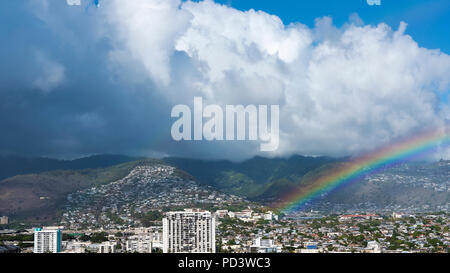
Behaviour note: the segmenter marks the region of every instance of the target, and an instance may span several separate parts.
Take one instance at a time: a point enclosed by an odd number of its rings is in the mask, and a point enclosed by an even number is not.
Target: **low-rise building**
[[[282,251],[281,246],[278,246],[274,244],[273,240],[269,239],[263,239],[259,236],[250,247],[250,252],[253,253],[278,253]]]
[[[9,219],[8,216],[3,216],[1,217],[0,218],[0,225],[7,225],[9,223]]]
[[[103,242],[103,243],[99,245],[98,249],[98,253],[115,253],[116,251],[116,242],[113,242],[109,241],[107,242]]]

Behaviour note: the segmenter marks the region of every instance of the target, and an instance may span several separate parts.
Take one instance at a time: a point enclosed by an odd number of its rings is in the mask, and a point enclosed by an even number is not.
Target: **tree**
[[[90,241],[94,243],[101,243],[109,240],[108,239],[107,236],[109,235],[105,232],[98,232],[100,233],[95,233],[91,235],[91,239]]]

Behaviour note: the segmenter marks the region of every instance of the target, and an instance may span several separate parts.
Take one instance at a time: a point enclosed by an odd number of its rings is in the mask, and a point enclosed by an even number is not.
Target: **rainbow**
[[[307,204],[324,195],[353,182],[362,180],[365,176],[376,172],[408,161],[433,151],[440,146],[445,146],[449,144],[450,140],[448,127],[442,127],[442,128],[430,130],[417,134],[411,137],[402,139],[382,148],[372,152],[355,158],[332,168],[328,171],[321,175],[312,182],[295,190],[283,197],[280,201],[273,205],[274,209],[278,211],[287,213],[299,210]]]

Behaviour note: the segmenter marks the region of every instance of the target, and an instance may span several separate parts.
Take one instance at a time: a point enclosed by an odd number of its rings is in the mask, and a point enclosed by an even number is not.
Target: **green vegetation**
[[[96,155],[73,160],[62,160],[46,158],[34,158],[15,156],[0,156],[0,175],[0,180],[18,175],[44,172],[58,170],[77,170],[93,168],[104,168],[127,162],[134,161],[139,158],[135,158],[121,155]]]
[[[93,243],[101,243],[107,241],[108,241],[108,233],[104,232],[100,232],[98,233],[94,233],[90,236],[88,236],[90,241]],[[86,239],[85,237],[84,239]]]
[[[313,157],[293,156],[288,159],[277,158],[269,159],[270,158],[256,157],[239,163],[235,163],[228,161],[209,161],[175,158],[166,158],[164,161],[193,175],[200,183],[212,186],[231,194],[234,194],[246,197],[256,201],[270,200],[288,192],[297,187],[300,180],[307,173],[329,163],[336,162],[336,159],[325,157]]]
[[[0,181],[0,191],[5,197],[0,199],[0,206],[3,210],[2,213],[8,215],[13,215],[16,220],[21,220],[25,219],[31,222],[46,223],[50,223],[54,221],[58,214],[60,209],[66,200],[67,194],[83,189],[98,185],[105,184],[115,181],[124,177],[135,167],[144,164],[156,164],[161,162],[157,160],[148,159],[131,162],[129,162],[106,168],[75,170],[62,170],[17,176]],[[20,195],[16,194],[18,191]]]
[[[34,235],[32,234],[16,234],[12,235],[0,235],[0,241],[16,241],[20,242],[27,241],[33,241],[34,239]]]
[[[153,211],[149,211],[145,213],[139,214],[135,214],[135,217],[139,220],[140,220],[143,225],[143,226],[148,227],[154,225],[154,222],[157,221],[161,221],[163,217],[163,214],[159,211],[155,210]]]

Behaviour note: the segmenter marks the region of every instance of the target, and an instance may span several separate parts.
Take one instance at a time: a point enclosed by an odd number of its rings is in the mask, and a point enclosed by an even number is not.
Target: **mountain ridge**
[[[123,155],[105,154],[98,155],[93,155],[70,160],[63,160],[44,157],[31,157],[12,155],[0,155],[0,180],[18,175],[31,174],[57,170],[77,170],[88,169],[103,168],[127,162],[138,160],[144,158]]]
[[[296,181],[308,172],[328,163],[338,162],[342,159],[327,157],[311,157],[295,155],[288,158],[266,158],[257,156],[241,162],[233,162],[225,160],[210,161],[172,157],[163,159],[163,161],[187,172],[194,176],[200,183],[207,184],[218,188],[228,193],[242,195],[254,199],[265,192],[275,182],[280,179],[286,179],[292,182]]]
[[[264,204],[271,204],[280,200],[289,192],[308,185],[321,176],[346,163],[346,159],[341,159],[322,157],[308,157],[296,155],[289,158],[269,158],[257,157],[240,162],[221,160],[212,161],[183,158],[143,159],[122,163],[108,167],[77,170],[56,170],[13,176],[0,181],[0,214],[23,218],[39,215],[42,219],[53,219],[65,201],[68,194],[94,186],[110,183],[126,176],[133,168],[142,164],[157,164],[168,165],[176,168],[177,176],[190,180],[194,180],[199,184],[212,187],[223,193],[240,196],[248,200]],[[325,195],[317,204],[328,204],[327,210],[339,205],[358,206],[364,203],[379,207],[394,205],[426,207],[427,205],[440,206],[450,204],[450,160],[430,163],[413,163],[403,164],[363,178],[362,180]],[[131,160],[131,157],[118,157],[101,156],[82,161],[93,162],[92,166],[108,165],[115,160]],[[108,158],[112,160],[102,163],[98,162],[102,158]]]

